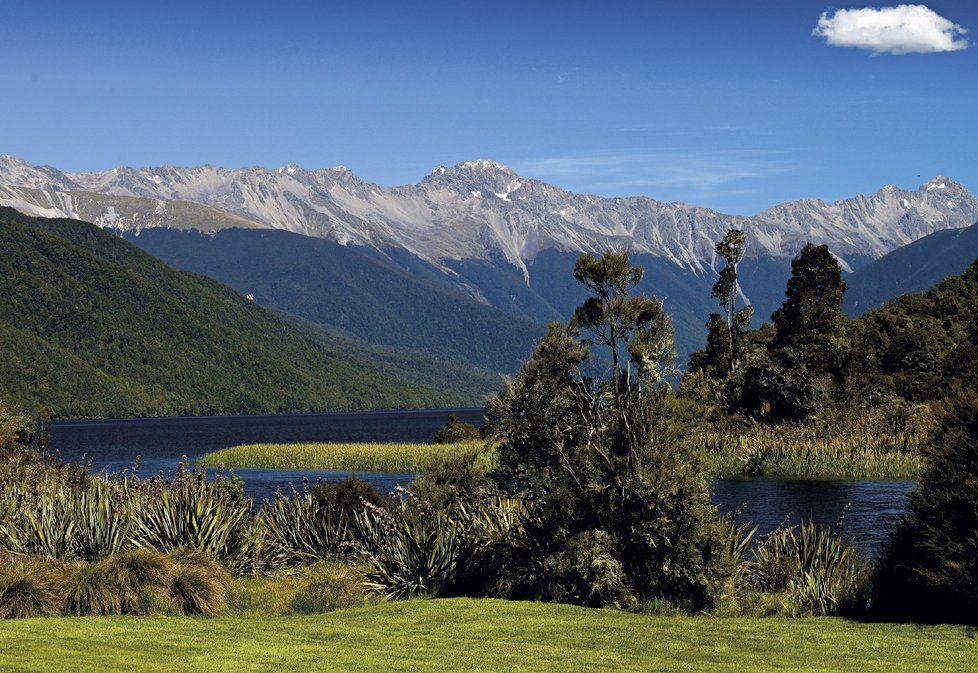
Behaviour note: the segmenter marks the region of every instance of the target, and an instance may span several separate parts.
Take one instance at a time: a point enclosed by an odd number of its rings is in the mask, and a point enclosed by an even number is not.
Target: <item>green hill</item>
[[[945,395],[952,384],[973,385],[978,384],[978,308],[978,261],[974,261],[961,275],[950,276],[926,292],[901,296],[861,316],[854,321],[856,350],[852,358],[857,367],[856,384],[876,393],[891,391],[911,400],[935,399]]]
[[[328,339],[313,340],[281,318],[210,279],[174,270],[128,243],[85,222],[32,218],[7,208],[0,208],[0,398],[15,407],[30,410],[42,408],[56,417],[320,411],[354,409],[449,406],[476,402],[473,395],[423,383],[418,375],[404,377],[394,361],[385,362],[330,346]]]

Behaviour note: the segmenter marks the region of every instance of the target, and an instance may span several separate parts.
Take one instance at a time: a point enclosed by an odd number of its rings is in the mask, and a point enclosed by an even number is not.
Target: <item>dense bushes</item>
[[[978,392],[958,390],[942,406],[943,416],[928,452],[928,462],[917,488],[908,495],[908,511],[893,532],[878,568],[873,595],[873,612],[880,617],[932,621],[951,621],[978,624]]]
[[[437,444],[448,444],[478,440],[480,439],[480,433],[479,428],[471,424],[462,421],[454,414],[450,414],[444,426],[437,431],[433,437],[432,443]]]

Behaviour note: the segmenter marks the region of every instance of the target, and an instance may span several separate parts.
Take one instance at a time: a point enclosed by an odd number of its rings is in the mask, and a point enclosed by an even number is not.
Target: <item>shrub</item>
[[[593,530],[580,533],[573,537],[556,553],[544,560],[544,572],[549,579],[547,590],[549,599],[593,607],[608,606],[622,607],[632,601],[623,567],[614,554],[614,539],[605,531]]]
[[[471,424],[461,421],[455,414],[451,414],[448,418],[446,424],[435,433],[432,442],[434,444],[446,444],[464,442],[478,440],[481,438],[479,428]]]
[[[258,514],[258,525],[265,530],[268,562],[271,567],[278,567],[309,563],[343,556],[349,551],[350,525],[347,518],[339,509],[323,508],[310,492],[301,494],[294,490],[289,498],[278,492],[275,499],[264,504]]]
[[[440,509],[418,501],[409,494],[395,507],[384,510],[368,509],[357,518],[358,535],[360,550],[372,567],[366,576],[368,588],[388,599],[405,598],[411,596],[443,597],[481,592],[493,577],[485,568],[496,560],[495,556],[516,520],[516,512],[507,502],[498,500],[482,504],[479,508],[455,507]]]
[[[78,493],[74,503],[75,533],[77,540],[76,553],[79,558],[90,561],[104,558],[121,550],[127,541],[129,520],[124,511],[124,506],[119,502],[113,483],[97,478],[90,480],[86,488]]]
[[[68,489],[61,484],[57,484],[38,493],[28,492],[15,485],[8,488],[5,496],[7,514],[0,522],[0,546],[15,553],[60,560],[70,560],[76,557],[77,545],[76,527],[77,523],[76,510],[72,496]]]
[[[179,481],[140,503],[132,527],[131,540],[137,545],[167,552],[186,547],[209,553],[230,561],[239,553],[246,530],[250,504],[246,501],[226,499],[216,483],[205,481],[202,476]]]
[[[328,510],[350,521],[364,507],[364,503],[375,506],[382,506],[383,498],[373,485],[354,476],[350,476],[340,481],[319,483],[312,488],[312,498],[320,509]]]
[[[872,602],[873,613],[879,617],[931,621],[949,621],[978,624],[978,469],[978,392],[957,390],[939,409],[941,419],[926,453],[926,464],[918,487],[908,495],[908,511],[900,521],[889,538],[876,572]]]
[[[795,527],[781,528],[767,535],[754,549],[752,559],[746,563],[742,577],[747,584],[763,591],[782,594],[787,607],[794,616],[820,616],[860,610],[864,602],[869,573],[868,566],[861,559],[856,547],[846,542],[837,532],[809,521]]]
[[[488,475],[492,460],[486,447],[473,446],[460,451],[438,451],[432,454],[421,476],[412,483],[411,490],[415,497],[437,508],[446,508],[454,505],[463,504],[469,506],[476,505],[493,487]]]

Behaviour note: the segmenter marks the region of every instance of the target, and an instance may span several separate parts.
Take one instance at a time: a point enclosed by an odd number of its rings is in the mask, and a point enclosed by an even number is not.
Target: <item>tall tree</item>
[[[717,513],[711,502],[699,445],[682,436],[685,426],[676,420],[678,406],[663,378],[671,356],[672,330],[657,298],[628,294],[642,278],[642,269],[631,266],[627,253],[606,251],[601,257],[581,255],[574,274],[593,294],[578,310],[568,329],[555,324],[518,375],[491,404],[489,421],[501,435],[495,481],[504,491],[524,497],[529,507],[508,581],[517,587],[510,595],[600,605],[661,597],[699,610],[714,601],[722,556]],[[586,354],[574,339],[581,333],[585,344],[606,347],[612,354],[612,377],[596,384],[576,371]]]
[[[716,253],[726,261],[712,289],[712,294],[720,303],[726,318],[727,371],[732,371],[739,353],[739,338],[748,327],[753,313],[753,307],[748,305],[742,309],[737,310],[737,298],[739,294],[737,267],[746,252],[746,235],[742,230],[730,229],[715,246]],[[708,328],[717,332],[720,325],[712,316]],[[717,341],[715,334],[711,334],[713,341]]]
[[[844,378],[847,321],[842,311],[842,300],[846,285],[841,276],[841,267],[826,246],[807,243],[792,261],[792,274],[787,283],[785,300],[772,317],[776,333],[764,352],[756,357],[746,372],[738,406],[745,411],[774,420],[800,420],[818,412],[839,390]]]
[[[673,330],[660,300],[653,296],[629,296],[630,291],[643,279],[643,268],[631,266],[628,253],[623,251],[615,252],[608,250],[599,259],[590,253],[582,254],[575,264],[574,277],[594,293],[575,312],[572,322],[573,328],[587,331],[590,335],[585,341],[590,344],[598,344],[609,348],[612,355],[611,387],[619,425],[627,424],[627,410],[631,395],[645,387],[654,386],[662,381],[672,361],[673,353]],[[625,351],[630,357],[624,370],[621,364]],[[629,452],[630,446],[623,445],[615,447],[622,452]],[[631,376],[634,365],[635,377]]]
[[[831,366],[833,351],[837,350],[838,340],[843,333],[847,322],[842,309],[842,303],[846,285],[841,276],[841,267],[826,245],[816,245],[809,242],[792,261],[792,273],[787,283],[786,298],[779,309],[771,317],[777,329],[772,347],[776,350],[795,348],[806,357],[808,365],[817,371],[828,371]]]

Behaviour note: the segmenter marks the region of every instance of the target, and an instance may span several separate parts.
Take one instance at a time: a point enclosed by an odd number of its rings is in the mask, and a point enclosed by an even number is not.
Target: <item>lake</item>
[[[89,460],[95,472],[130,470],[137,455],[141,457],[140,476],[147,477],[162,472],[171,473],[183,455],[191,461],[210,451],[246,443],[331,442],[428,442],[452,412],[465,422],[481,424],[483,409],[464,409],[361,412],[316,414],[153,418],[88,421],[61,421],[50,424],[51,446],[66,461]],[[810,518],[820,524],[834,525],[844,511],[843,527],[868,555],[874,555],[887,533],[888,526],[905,510],[905,496],[915,482],[903,480],[844,480],[720,479],[714,483],[714,501],[722,512],[741,511],[738,520],[754,523],[762,534],[786,522],[793,523]],[[351,472],[326,471],[236,469],[235,474],[244,480],[246,492],[258,500],[273,497],[276,489],[302,488],[303,480],[340,480]],[[355,475],[373,484],[384,493],[398,485],[407,486],[415,475],[410,474],[362,472]]]

